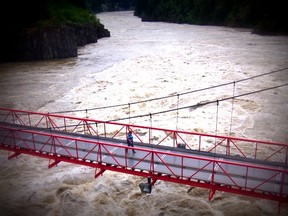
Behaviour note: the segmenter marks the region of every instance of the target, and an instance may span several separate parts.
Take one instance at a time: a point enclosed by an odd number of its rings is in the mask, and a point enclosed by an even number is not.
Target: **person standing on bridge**
[[[134,147],[133,137],[132,133],[132,129],[131,131],[130,129],[127,135],[127,142],[128,146]],[[137,152],[133,149],[132,148],[134,154],[135,153]],[[126,153],[128,150],[129,149],[126,149]]]

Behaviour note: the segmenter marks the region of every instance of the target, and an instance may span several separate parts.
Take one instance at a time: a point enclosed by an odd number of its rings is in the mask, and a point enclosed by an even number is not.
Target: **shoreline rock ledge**
[[[9,50],[6,56],[7,59],[0,59],[0,62],[4,60],[4,62],[9,61],[27,61],[40,60],[59,59],[73,57],[77,57],[78,46],[83,46],[90,43],[96,43],[98,39],[105,37],[110,37],[110,32],[105,28],[103,24],[99,23],[98,25],[88,24],[73,24],[62,26],[58,26],[42,28],[34,28],[24,29],[13,37],[12,45]]]

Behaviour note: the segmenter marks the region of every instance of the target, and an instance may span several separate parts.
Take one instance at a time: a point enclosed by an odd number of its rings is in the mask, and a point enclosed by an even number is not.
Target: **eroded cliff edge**
[[[77,57],[77,51],[79,46],[83,46],[90,43],[96,43],[98,39],[105,37],[110,37],[110,32],[105,28],[103,24],[71,24],[69,25],[61,26],[57,26],[42,28],[33,28],[23,29],[17,32],[11,37],[4,40],[6,47],[1,54],[0,61],[24,61],[39,60],[58,59],[72,57]]]

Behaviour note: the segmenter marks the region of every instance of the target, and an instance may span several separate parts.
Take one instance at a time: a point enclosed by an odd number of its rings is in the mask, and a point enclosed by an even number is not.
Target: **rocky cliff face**
[[[95,43],[99,38],[106,37],[110,37],[110,32],[101,24],[97,26],[89,24],[85,25],[75,25],[56,27],[51,27],[43,29],[26,29],[21,31],[18,35],[13,37],[13,44],[3,57],[0,61],[7,61],[15,60],[20,61],[43,60],[64,58],[73,57],[77,57],[77,50],[78,46],[82,46],[91,43]]]

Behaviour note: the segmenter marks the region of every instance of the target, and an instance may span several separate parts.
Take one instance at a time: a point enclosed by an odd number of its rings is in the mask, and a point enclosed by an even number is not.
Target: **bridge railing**
[[[288,164],[288,144],[275,142],[257,140],[224,136],[187,131],[175,130],[151,127],[114,122],[110,122],[97,120],[45,113],[0,108],[0,122],[9,123],[20,125],[47,129],[73,133],[88,134],[98,137],[103,137],[107,138],[120,139],[125,141],[128,130],[132,130],[135,143],[143,143],[168,146],[215,153],[254,159],[266,161],[270,161],[284,163]]]
[[[54,164],[63,161],[90,166],[93,167],[144,176],[149,175],[156,179],[165,180],[178,183],[203,187],[213,190],[218,190],[262,198],[265,198],[283,202],[287,202],[288,192],[288,170],[283,167],[276,168],[271,166],[259,166],[248,163],[241,163],[222,160],[224,158],[202,157],[185,154],[173,153],[168,151],[160,150],[139,148],[135,147],[137,154],[132,154],[130,150],[126,151],[131,148],[124,144],[112,144],[108,142],[101,142],[94,140],[53,133],[27,129],[19,129],[8,125],[0,126],[0,148],[16,153],[9,158],[22,153],[56,160]]]

